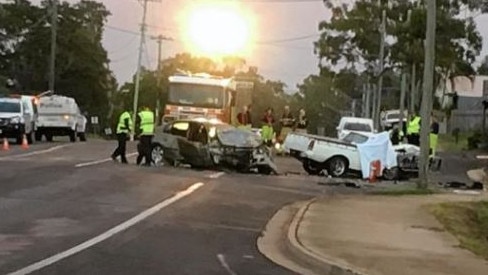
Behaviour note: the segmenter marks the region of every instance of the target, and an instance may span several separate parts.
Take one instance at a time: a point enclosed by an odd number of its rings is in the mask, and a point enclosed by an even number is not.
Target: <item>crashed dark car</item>
[[[152,147],[152,156],[154,164],[159,165],[165,162],[175,166],[182,164],[187,164],[194,168],[230,168],[242,172],[250,172],[256,169],[259,173],[266,174],[277,173],[277,169],[271,157],[270,151],[263,143],[260,137],[251,131],[243,129],[239,129],[230,125],[216,120],[208,119],[183,119],[174,121],[156,129]]]

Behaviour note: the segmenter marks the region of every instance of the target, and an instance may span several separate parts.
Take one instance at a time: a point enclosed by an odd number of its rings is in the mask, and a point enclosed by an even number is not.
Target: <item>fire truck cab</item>
[[[233,103],[232,97],[235,92],[235,85],[233,79],[212,76],[207,74],[193,74],[188,73],[171,76],[169,78],[169,88],[167,102],[162,120],[162,123],[165,124],[175,120],[197,118],[197,117],[214,118],[226,123],[231,123],[231,111]]]

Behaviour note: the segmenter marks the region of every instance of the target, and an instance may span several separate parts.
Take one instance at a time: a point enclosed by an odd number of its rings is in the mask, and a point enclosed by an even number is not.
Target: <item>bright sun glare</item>
[[[189,45],[192,51],[209,55],[230,55],[243,53],[250,43],[250,24],[244,13],[240,11],[237,7],[221,5],[215,3],[194,7],[189,13],[186,22],[186,29]]]

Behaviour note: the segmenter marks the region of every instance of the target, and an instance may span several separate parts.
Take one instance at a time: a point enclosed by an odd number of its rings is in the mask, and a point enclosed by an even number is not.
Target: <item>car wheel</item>
[[[327,170],[328,174],[333,177],[340,177],[344,175],[347,171],[348,167],[348,160],[343,157],[341,157],[337,156],[339,157],[334,157],[328,161],[328,165]]]
[[[46,139],[48,142],[52,142],[53,140],[53,135],[51,134],[46,134],[45,137],[46,135]]]
[[[35,140],[39,142],[42,140],[42,134],[41,132],[37,132],[36,130],[35,135]]]
[[[76,131],[71,131],[69,135],[70,142],[76,142]]]
[[[394,167],[390,169],[385,168],[383,171],[383,175],[382,177],[386,180],[394,180],[398,179],[399,175],[399,171],[398,167]]]
[[[151,154],[152,162],[155,166],[160,166],[164,164],[164,151],[163,147],[159,144],[153,144]]]
[[[258,166],[258,173],[265,175],[270,175],[272,173],[272,169],[270,167],[266,166]]]

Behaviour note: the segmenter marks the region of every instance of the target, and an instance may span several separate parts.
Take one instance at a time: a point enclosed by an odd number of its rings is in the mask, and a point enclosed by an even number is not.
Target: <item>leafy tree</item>
[[[477,71],[479,75],[488,75],[488,56],[485,56],[485,57],[482,62],[480,66],[478,67]]]
[[[74,97],[82,109],[86,111],[91,115],[97,115],[104,119],[108,109],[108,94],[116,88],[117,83],[109,68],[107,54],[102,45],[103,28],[110,13],[103,4],[95,1],[82,0],[75,4],[63,2],[58,7],[58,27],[56,61],[56,93]],[[0,5],[2,11],[0,23],[0,35],[6,38],[0,42],[0,73],[17,79],[21,85],[24,92],[38,92],[47,90],[50,49],[50,1],[43,1],[40,6],[34,6],[28,1],[22,0],[15,3],[10,2]]]

